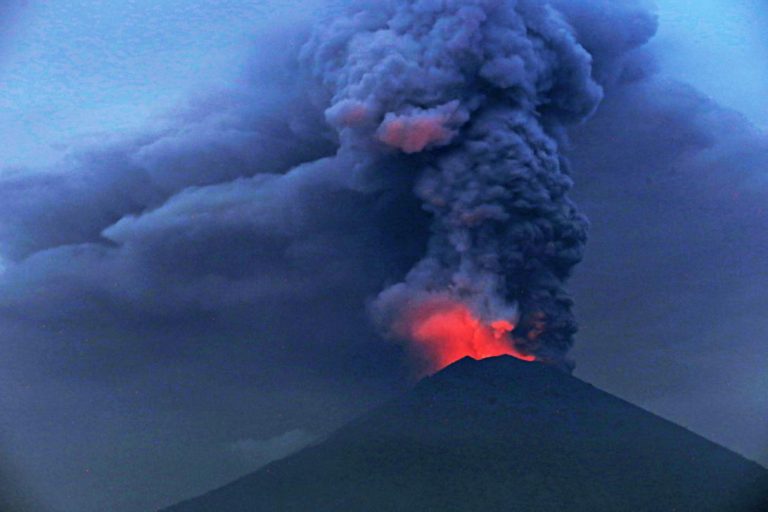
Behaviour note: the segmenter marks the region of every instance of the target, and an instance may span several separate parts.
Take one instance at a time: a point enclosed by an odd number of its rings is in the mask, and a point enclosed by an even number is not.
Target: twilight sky
[[[295,190],[279,180],[252,178],[258,172],[279,172],[333,153],[333,142],[315,136],[324,129],[286,63],[315,4],[307,1],[64,1],[0,3],[0,151],[0,409],[0,446],[6,461],[0,481],[18,499],[54,512],[147,511],[215,487],[301,446],[408,385],[400,348],[377,338],[362,306],[389,277],[406,271],[417,249],[418,234],[390,227],[407,224],[409,209],[394,209],[388,197],[377,197],[375,212],[363,209],[368,199],[327,187],[300,209],[293,209]],[[767,330],[768,240],[765,236],[768,162],[768,8],[763,0],[658,0],[659,29],[655,38],[628,63],[638,77],[611,85],[594,120],[572,130],[575,196],[593,224],[587,255],[573,282],[581,328],[575,349],[576,375],[761,462],[768,463],[768,345],[763,338]],[[349,211],[359,212],[352,221],[338,221]]]

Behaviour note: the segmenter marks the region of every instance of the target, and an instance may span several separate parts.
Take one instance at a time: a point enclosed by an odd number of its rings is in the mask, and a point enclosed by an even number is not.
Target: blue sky
[[[7,142],[0,147],[1,167],[45,164],[54,161],[69,146],[103,135],[142,127],[149,118],[181,102],[192,90],[220,83],[235,75],[244,47],[243,43],[275,7],[272,0],[225,0],[217,2],[114,0],[73,2],[52,0],[29,5],[6,44],[6,52],[0,59],[0,139]],[[721,103],[738,110],[760,126],[768,126],[768,13],[764,0],[658,0],[661,28],[656,43],[660,63],[667,75],[692,84]],[[302,2],[279,2],[282,8]]]
[[[724,105],[740,111],[761,127],[768,127],[768,34],[768,4],[763,0],[657,0],[661,22],[660,30],[655,43],[659,60],[665,74],[692,84]]]
[[[67,146],[97,136],[141,127],[149,117],[173,106],[202,85],[212,86],[233,76],[245,47],[244,41],[264,16],[265,3],[245,0],[229,0],[218,2],[189,2],[182,0],[83,1],[77,2],[55,0],[33,4],[25,10],[7,44],[7,50],[0,64],[0,139],[13,142],[2,146],[0,158],[6,165],[49,163]]]

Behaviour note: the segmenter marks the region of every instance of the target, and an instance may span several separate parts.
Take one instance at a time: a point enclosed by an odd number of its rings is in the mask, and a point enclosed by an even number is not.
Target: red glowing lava
[[[407,153],[416,153],[421,151],[431,144],[449,140],[453,132],[445,127],[448,117],[442,114],[433,114],[431,115],[416,116],[409,118],[397,117],[385,120],[381,127],[378,135],[380,140],[390,146],[398,148]]]
[[[437,371],[466,356],[479,359],[503,355],[510,355],[526,361],[534,361],[536,357],[519,352],[510,334],[515,327],[511,321],[499,320],[486,324],[479,320],[466,305],[448,300],[435,300],[420,305],[407,313],[398,327],[399,334],[414,342],[412,347],[425,362],[424,373],[428,374]]]

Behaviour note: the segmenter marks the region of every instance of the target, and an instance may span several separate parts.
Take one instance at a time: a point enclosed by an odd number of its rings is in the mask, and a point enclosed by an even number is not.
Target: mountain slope
[[[768,471],[722,447],[564,373],[538,363],[525,363],[508,356],[479,361],[464,359],[422,382],[411,392],[362,417],[331,435],[327,440],[199,498],[171,507],[164,512],[391,512],[548,511],[749,512],[768,511]]]

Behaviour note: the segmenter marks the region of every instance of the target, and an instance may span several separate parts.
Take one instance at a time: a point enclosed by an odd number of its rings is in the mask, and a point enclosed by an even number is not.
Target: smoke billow
[[[295,321],[278,322],[269,311],[302,309],[307,326],[322,322],[326,339],[340,338],[327,319],[342,316],[361,317],[348,306],[373,300],[370,310],[387,333],[413,342],[413,311],[467,311],[478,326],[505,326],[494,334],[509,353],[561,361],[571,345],[576,326],[564,286],[584,247],[587,223],[567,197],[572,182],[561,153],[565,128],[589,117],[602,97],[601,85],[626,73],[620,59],[652,34],[653,26],[633,3],[470,1],[360,2],[309,30],[302,25],[264,36],[257,53],[270,55],[249,65],[249,77],[232,90],[195,99],[189,108],[144,133],[73,153],[52,169],[7,172],[0,177],[0,260],[6,268],[0,276],[0,314],[27,329],[72,333],[72,338],[131,339],[98,347],[116,357],[147,339],[145,350],[130,349],[132,358],[166,350],[167,325],[186,326],[207,318],[218,320],[211,330],[245,332],[258,339],[281,339],[298,349],[307,334],[295,334]],[[89,346],[64,340],[59,348],[80,365]],[[344,299],[331,314],[324,305],[328,296]],[[373,339],[366,327],[348,338]],[[163,342],[145,334],[156,324]],[[173,345],[192,338],[173,334]],[[469,346],[465,355],[486,353]],[[407,346],[421,357],[416,343]]]
[[[592,60],[560,13],[546,1],[469,1],[409,1],[362,3],[316,30],[303,51],[303,58],[324,86],[327,120],[338,130],[342,152],[356,152],[362,174],[371,163],[399,153],[408,155],[393,172],[415,176],[415,194],[431,217],[431,233],[425,254],[401,282],[383,290],[372,308],[389,328],[408,312],[426,303],[464,303],[485,324],[503,320],[514,326],[510,340],[518,351],[544,359],[561,360],[571,345],[576,326],[565,284],[574,266],[581,260],[588,224],[567,196],[572,182],[559,151],[563,127],[583,120],[593,112],[602,97],[602,89],[592,78]]]
[[[0,403],[16,435],[7,446],[37,474],[64,475],[37,495],[50,496],[85,465],[103,459],[101,488],[108,488],[114,465],[92,436],[123,441],[129,431],[138,440],[120,477],[145,490],[145,480],[186,479],[189,466],[211,471],[207,450],[236,430],[239,438],[267,439],[300,426],[320,433],[386,396],[405,380],[401,347],[378,338],[365,308],[388,333],[403,339],[424,372],[462,356],[518,351],[521,357],[562,358],[571,343],[574,322],[564,285],[583,248],[585,223],[566,198],[571,183],[561,154],[568,153],[579,184],[574,193],[593,221],[586,260],[573,283],[585,342],[579,345],[582,374],[656,411],[663,409],[646,394],[668,396],[665,413],[702,431],[722,417],[710,435],[748,453],[764,453],[764,424],[750,413],[763,407],[764,394],[742,397],[760,387],[767,268],[765,232],[765,135],[695,92],[654,76],[651,48],[639,48],[654,35],[656,18],[638,0],[555,0],[534,2],[426,1],[363,3],[312,28],[303,19],[260,29],[243,80],[224,90],[191,98],[187,107],[142,131],[74,150],[54,167],[0,171],[0,369],[6,380]],[[48,439],[52,421],[78,443],[76,457]],[[159,445],[154,436],[193,425],[200,434]],[[197,458],[182,471],[165,471],[155,460],[178,461],[180,452]],[[149,404],[172,421],[138,422]],[[92,419],[113,414],[116,406],[123,421],[112,430]],[[71,486],[84,501],[94,487],[90,481]],[[607,96],[594,117],[580,126],[601,97],[595,80]],[[150,489],[141,499],[157,499]]]

